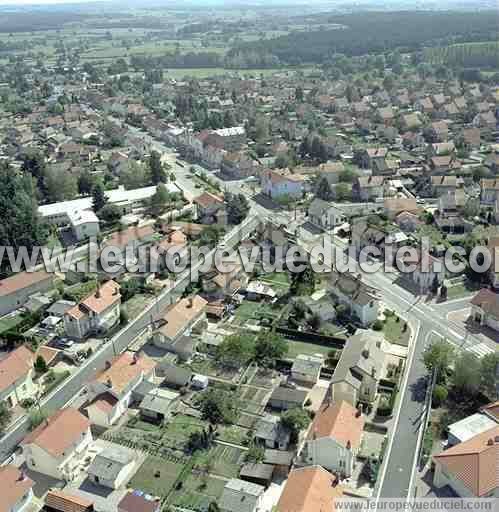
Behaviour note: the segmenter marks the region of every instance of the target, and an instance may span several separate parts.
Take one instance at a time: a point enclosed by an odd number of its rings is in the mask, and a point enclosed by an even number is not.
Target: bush
[[[35,400],[31,398],[27,398],[20,401],[20,404],[22,408],[27,409],[31,408],[35,404]]]
[[[444,386],[440,385],[436,385],[433,391],[432,400],[433,400],[433,404],[435,407],[439,407],[442,403],[444,403],[448,396],[448,392],[446,388]]]
[[[372,328],[376,331],[382,331],[384,325],[382,321],[378,319],[378,320],[375,321]]]

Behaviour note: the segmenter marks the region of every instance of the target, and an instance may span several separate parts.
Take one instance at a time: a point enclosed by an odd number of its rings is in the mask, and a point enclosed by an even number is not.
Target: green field
[[[336,347],[329,347],[321,345],[291,340],[287,340],[289,348],[288,353],[286,357],[288,359],[295,359],[298,355],[302,354],[307,355],[320,354],[325,356]]]
[[[209,450],[200,454],[197,463],[201,466],[210,466],[210,473],[227,478],[234,478],[238,476],[241,463],[243,462],[243,458],[244,450],[230,446],[220,445],[216,445]]]
[[[410,330],[408,327],[404,332],[404,326],[406,322],[400,318],[397,323],[397,315],[386,316],[386,319],[384,323],[383,330],[386,340],[397,345],[408,346],[410,335]]]
[[[182,465],[172,463],[158,457],[148,456],[128,485],[132,488],[146,492],[155,496],[166,496],[171,490],[183,467]]]
[[[191,510],[206,510],[211,502],[219,499],[223,491],[226,481],[222,479],[204,475],[190,474],[182,484],[182,488],[173,492],[168,501],[175,506]]]
[[[1,318],[0,319],[0,333],[4,332],[12,328],[21,323],[23,319],[23,315],[21,314],[15,314],[13,315],[5,316]]]

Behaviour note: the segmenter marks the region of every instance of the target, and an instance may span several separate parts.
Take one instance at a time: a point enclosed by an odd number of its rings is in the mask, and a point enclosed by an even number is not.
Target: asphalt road
[[[97,372],[103,369],[107,360],[111,359],[114,355],[125,351],[135,338],[159,318],[166,307],[171,304],[173,299],[180,294],[191,281],[191,273],[201,267],[204,261],[200,261],[190,269],[183,272],[171,287],[161,292],[153,304],[147,307],[139,316],[132,320],[117,333],[101,350],[95,353],[51,395],[39,404],[48,414],[61,408],[81,392],[87,382],[91,381]],[[10,428],[9,432],[0,439],[0,462],[8,457],[28,432],[29,423],[27,417],[23,416]],[[226,247],[231,247],[247,236],[256,226],[258,221],[257,217],[252,216],[248,218],[240,225],[234,228],[223,240]]]

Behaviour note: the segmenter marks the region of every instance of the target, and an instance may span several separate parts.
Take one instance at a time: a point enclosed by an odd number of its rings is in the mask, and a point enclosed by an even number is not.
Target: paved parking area
[[[384,439],[386,436],[383,434],[375,432],[368,432],[364,431],[362,439],[362,443],[359,455],[363,457],[374,457],[378,458],[381,452],[382,447]]]

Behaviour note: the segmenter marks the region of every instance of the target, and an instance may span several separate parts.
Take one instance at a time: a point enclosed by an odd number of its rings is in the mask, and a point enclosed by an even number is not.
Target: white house
[[[482,289],[471,301],[472,310],[471,311],[471,318],[480,325],[484,325],[499,332],[499,294],[495,293],[489,289]]]
[[[0,497],[1,495],[0,510],[3,512],[21,512],[27,510],[33,499],[33,490],[34,482],[15,466],[7,465],[0,468]]]
[[[90,421],[95,425],[108,428],[118,420],[125,412],[133,401],[133,391],[145,380],[149,380],[154,374],[156,363],[145,355],[140,355],[127,351],[117,357],[114,361],[106,363],[106,367],[88,387],[90,402],[86,408]]]
[[[92,332],[104,332],[108,330],[119,321],[121,300],[120,287],[115,281],[111,280],[103,284],[94,292],[64,314],[64,323],[65,331],[68,336],[80,339]]]
[[[87,473],[90,480],[96,484],[112,489],[118,489],[123,487],[132,476],[137,466],[137,456],[135,452],[125,447],[111,443],[107,443],[105,448],[97,454],[88,468]]]
[[[310,222],[326,230],[330,230],[342,224],[346,221],[346,217],[343,211],[329,203],[317,198],[312,201],[309,207],[308,214]]]
[[[234,478],[233,478],[226,483],[222,496],[221,496],[219,503],[219,507],[222,512],[256,512],[260,510],[262,503],[262,499],[265,489],[263,486],[257,484]]]
[[[329,402],[324,403],[318,411],[310,428],[301,456],[301,462],[310,465],[319,465],[335,473],[339,473],[347,477],[351,476],[355,465],[356,457],[360,448],[365,421],[360,411],[346,401],[342,400],[333,404]]]
[[[158,322],[159,326],[153,334],[153,341],[156,346],[174,353],[179,352],[179,355],[183,355],[183,350],[179,343],[182,338],[189,336],[195,327],[206,319],[206,313],[207,301],[198,295],[184,298],[169,308],[162,318]]]
[[[100,231],[100,226],[98,216],[91,210],[77,210],[68,212],[68,216],[69,224],[77,241],[81,241],[97,235]]]
[[[290,174],[273,170],[264,170],[261,175],[261,187],[263,193],[271,198],[285,198],[285,197],[297,199],[301,198],[305,190],[304,177],[300,175]]]
[[[32,470],[58,479],[71,480],[79,474],[79,468],[87,456],[89,447],[93,441],[90,429],[90,423],[88,419],[75,409],[69,407],[58,411],[25,437],[22,444],[28,468]]]
[[[448,444],[452,446],[462,442],[465,442],[479,434],[495,427],[498,423],[496,419],[491,417],[486,414],[476,413],[472,415],[455,422],[448,426]]]
[[[37,388],[32,379],[34,371],[33,367],[34,355],[29,349],[22,345],[7,355],[4,359],[0,360],[0,403],[4,403],[10,408],[14,407],[26,398],[31,398],[36,395]]]
[[[43,293],[49,291],[53,285],[54,275],[41,270],[34,272],[24,272],[16,273],[11,276],[0,281],[0,316],[5,315],[23,306],[29,299],[33,295],[37,293]]]
[[[340,359],[335,369],[331,382],[331,393],[333,401],[345,400],[355,407],[358,401],[373,403],[377,395],[378,385],[385,363],[385,353],[383,349],[383,334],[378,332],[365,330],[357,330],[356,334],[349,338],[341,353]]]
[[[499,497],[499,475],[497,470],[498,466],[499,446],[499,424],[493,428],[485,431],[434,456],[433,459],[435,464],[434,479],[433,484],[438,488],[449,486],[460,498],[484,498]]]
[[[349,309],[351,315],[358,320],[363,327],[371,325],[378,317],[380,304],[380,300],[378,290],[362,282],[361,278],[345,272],[341,273],[333,271],[330,275],[329,289],[333,297],[338,303],[343,304]]]

